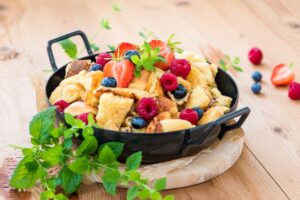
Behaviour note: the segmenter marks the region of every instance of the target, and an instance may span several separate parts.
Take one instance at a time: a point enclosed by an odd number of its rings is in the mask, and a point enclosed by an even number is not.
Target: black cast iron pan
[[[159,134],[118,132],[99,128],[94,128],[94,133],[100,144],[112,141],[123,142],[125,145],[124,151],[120,158],[122,162],[131,154],[138,151],[142,151],[143,157],[143,163],[155,163],[175,159],[196,153],[210,145],[217,139],[222,139],[227,132],[241,127],[250,112],[250,108],[246,107],[236,111],[239,95],[237,86],[233,79],[223,70],[219,69],[215,80],[222,94],[229,96],[233,99],[230,112],[213,122],[190,129]],[[75,36],[81,36],[84,42],[88,55],[79,59],[90,59],[94,61],[97,54],[93,54],[86,35],[81,31],[76,31],[71,33],[61,36],[49,41],[47,49],[50,62],[54,72],[50,77],[46,85],[46,93],[48,100],[52,92],[64,78],[66,64],[59,68],[56,65],[52,50],[52,45],[62,40]],[[236,123],[228,125],[228,122],[233,119],[239,117],[236,122]],[[57,112],[58,116],[63,120],[63,113]]]

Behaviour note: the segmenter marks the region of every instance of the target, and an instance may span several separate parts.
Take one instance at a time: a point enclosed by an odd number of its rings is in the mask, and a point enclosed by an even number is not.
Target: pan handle
[[[81,36],[81,37],[83,41],[88,54],[89,56],[93,55],[92,49],[91,48],[87,37],[85,33],[79,30],[73,32],[71,32],[53,39],[48,41],[47,50],[48,55],[52,69],[55,71],[58,69],[56,64],[52,49],[52,46],[53,44],[69,38],[75,36]]]
[[[179,151],[179,154],[185,154],[183,153],[189,150],[187,149],[197,146],[205,141],[209,136],[213,130],[219,128],[220,132],[218,136],[219,139],[222,139],[226,133],[227,132],[241,127],[244,122],[248,116],[250,112],[250,108],[246,107],[239,110],[225,115],[215,121],[208,124],[201,135],[195,138],[188,138],[182,145]],[[237,121],[236,123],[228,125],[225,123],[237,117],[240,117]],[[186,130],[186,135],[190,135],[190,130]]]
[[[244,122],[250,113],[250,110],[248,106],[237,111],[230,113],[229,113],[218,119],[215,122],[216,125],[220,125],[221,127],[221,131],[218,137],[220,139],[222,139],[226,133],[227,132],[241,127]],[[236,123],[232,124],[227,125],[226,123],[235,118],[237,117],[240,117]]]

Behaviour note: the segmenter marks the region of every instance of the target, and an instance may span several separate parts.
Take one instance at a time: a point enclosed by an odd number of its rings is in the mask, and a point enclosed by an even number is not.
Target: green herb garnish
[[[228,55],[226,55],[224,56],[227,62],[227,65],[224,59],[220,59],[219,62],[220,67],[225,71],[226,71],[230,68],[233,68],[235,71],[242,72],[243,70],[241,66],[239,66],[240,62],[240,59],[238,57],[234,57],[232,60]]]
[[[55,122],[55,107],[51,107],[35,115],[30,123],[29,129],[31,137],[32,148],[28,148],[16,146],[18,149],[22,149],[23,158],[16,167],[10,180],[10,184],[13,188],[20,189],[30,189],[38,182],[40,182],[44,190],[40,195],[41,199],[67,200],[67,196],[77,191],[82,182],[84,174],[101,173],[104,188],[110,195],[115,195],[118,183],[126,186],[130,185],[127,195],[127,199],[132,200],[136,198],[144,199],[167,200],[175,199],[173,195],[169,195],[163,198],[160,193],[166,186],[166,178],[158,179],[154,184],[154,188],[147,186],[148,180],[142,177],[137,170],[141,164],[142,156],[142,152],[136,152],[127,158],[125,171],[119,168],[120,164],[117,160],[124,148],[124,144],[116,142],[110,142],[99,146],[98,141],[94,135],[93,127],[96,123],[90,113],[87,125],[69,114],[65,114],[65,120],[69,127],[61,124],[57,127],[54,126]],[[77,148],[72,139],[78,137],[81,132],[83,138],[81,143]],[[65,193],[57,193],[56,187],[61,187]],[[53,173],[52,169],[56,169],[58,173]]]
[[[65,40],[60,41],[60,43],[59,43],[64,50],[67,55],[72,59],[76,59],[77,57],[77,46],[74,42],[69,39],[65,39]]]

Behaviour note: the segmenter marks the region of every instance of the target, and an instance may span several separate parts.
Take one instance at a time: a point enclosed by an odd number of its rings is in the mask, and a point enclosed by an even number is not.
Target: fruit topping
[[[172,91],[176,90],[176,89],[178,86],[178,82],[177,78],[174,74],[170,73],[166,73],[161,76],[160,81],[161,84],[164,89],[164,90],[168,91]]]
[[[120,43],[114,53],[114,57],[116,58],[120,58],[123,57],[126,52],[130,50],[137,50],[138,48],[138,46],[130,43],[124,42],[122,43]]]
[[[250,50],[248,54],[248,58],[252,64],[257,65],[259,65],[261,63],[263,56],[263,55],[262,51],[258,48],[255,47],[251,49]]]
[[[154,98],[149,97],[145,97],[140,100],[139,101],[137,105],[137,112],[140,116],[141,117],[147,121],[153,119],[158,113],[158,106]]]
[[[103,69],[101,65],[99,64],[93,64],[95,65],[91,66],[89,70],[92,71],[98,71]]]
[[[69,106],[69,102],[68,104],[67,102],[63,100],[60,100],[56,102],[55,101],[54,106],[56,106],[58,111],[63,113],[65,109]]]
[[[104,75],[104,77],[113,77],[116,79],[118,88],[119,87],[128,87],[129,83],[130,83],[134,76],[134,65],[129,61],[124,59],[124,60],[119,61],[113,60],[109,61],[105,66],[103,71]]]
[[[101,53],[96,56],[96,64],[98,64],[102,66],[102,67],[106,65],[105,64],[109,62],[112,58],[110,54],[105,52],[103,53]]]
[[[106,77],[102,80],[101,84],[102,86],[107,87],[116,87],[117,86],[117,82],[115,78],[111,77]]]
[[[194,107],[193,110],[197,112],[198,118],[199,121],[203,115],[204,111],[199,107]]]
[[[196,125],[197,125],[198,119],[198,115],[196,111],[192,109],[187,108],[187,109],[182,110],[180,113],[179,117],[180,119],[189,121],[191,124]]]
[[[293,81],[295,77],[295,75],[290,66],[289,66],[285,64],[280,64],[276,66],[275,67],[272,72],[271,79],[272,83],[276,86],[282,86],[287,85]]]
[[[82,121],[86,124],[88,124],[88,117],[89,113],[85,113],[81,114],[75,117],[78,119]]]
[[[261,90],[261,88],[262,88],[260,83],[257,82],[253,84],[251,88],[251,90],[254,92],[252,93],[259,94]]]
[[[172,95],[177,99],[181,99],[185,97],[187,93],[187,90],[183,85],[179,84],[177,88],[175,89],[177,90],[172,91]]]
[[[147,120],[146,122],[143,118],[139,117],[134,117],[133,119],[132,117],[131,123],[132,127],[136,129],[140,129],[146,127],[148,125]]]
[[[260,72],[256,71],[252,73],[252,79],[257,82],[260,82],[262,78],[262,74]]]
[[[177,76],[179,76],[185,79],[186,79],[186,78],[191,70],[191,68],[190,64],[187,60],[183,59],[174,59],[171,64],[170,69],[171,72]]]
[[[138,51],[136,50],[130,50],[126,51],[124,55],[124,59],[126,59],[130,61],[132,61],[131,58],[133,55],[137,55],[140,59],[140,55]]]
[[[291,99],[295,100],[300,99],[300,83],[295,82],[291,82],[289,85],[289,92],[288,94]]]
[[[175,56],[174,57],[174,53],[168,45],[168,44],[160,40],[153,40],[149,43],[152,49],[159,48],[160,50],[160,54],[158,55],[162,56],[165,60],[165,62],[161,61],[155,63],[155,66],[163,70],[168,70],[170,67],[171,63]]]

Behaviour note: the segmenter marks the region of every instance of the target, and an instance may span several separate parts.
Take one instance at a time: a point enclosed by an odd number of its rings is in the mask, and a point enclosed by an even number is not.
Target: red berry
[[[175,74],[176,76],[180,76],[185,79],[188,75],[191,70],[191,68],[190,64],[187,60],[183,59],[174,59],[171,64],[170,69],[171,73]]]
[[[160,82],[163,88],[167,91],[172,91],[176,90],[176,89],[178,86],[178,82],[177,78],[174,74],[170,73],[166,73],[162,75],[160,79]]]
[[[82,114],[78,115],[77,114],[76,119],[78,119],[82,121],[86,124],[88,124],[88,117],[89,113],[84,113]]]
[[[179,117],[180,119],[189,121],[191,124],[196,125],[197,125],[198,119],[198,115],[196,111],[192,109],[187,108],[187,109],[182,110],[180,113]]]
[[[63,113],[65,109],[69,106],[69,102],[68,104],[67,102],[63,100],[60,100],[56,102],[55,101],[54,106],[56,106],[58,111]]]
[[[98,64],[102,66],[102,68],[104,67],[106,63],[110,61],[112,58],[110,54],[105,52],[103,53],[101,53],[96,56],[96,64]]]
[[[251,49],[250,50],[248,54],[248,58],[252,64],[257,65],[259,65],[261,62],[263,58],[263,54],[261,50],[258,48],[255,47]]]
[[[154,118],[158,113],[158,106],[154,98],[148,97],[140,99],[137,105],[137,112],[140,116],[141,117],[146,120],[150,120]]]
[[[291,99],[295,100],[300,99],[300,83],[295,82],[291,82],[289,85],[289,92],[288,94]]]

